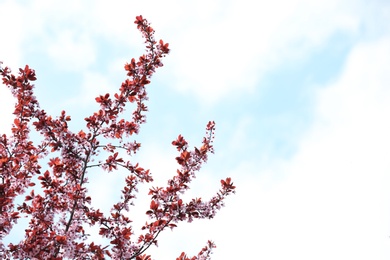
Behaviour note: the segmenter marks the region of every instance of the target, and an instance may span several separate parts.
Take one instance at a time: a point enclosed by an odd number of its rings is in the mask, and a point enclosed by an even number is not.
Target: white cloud
[[[218,244],[212,259],[296,259],[388,259],[390,255],[390,191],[388,187],[390,167],[389,159],[390,153],[390,104],[389,77],[386,69],[390,67],[390,38],[384,38],[376,42],[363,43],[356,46],[350,54],[342,74],[335,83],[318,91],[316,117],[313,127],[304,135],[297,154],[287,161],[275,161],[270,163],[267,168],[258,168],[256,162],[249,163],[244,161],[225,175],[233,177],[238,193],[227,200],[227,206],[212,221],[196,221],[190,224],[180,225],[177,230],[162,235],[160,248],[150,251],[165,257],[159,259],[171,259],[180,254],[181,250],[195,255],[209,238]],[[204,192],[209,193],[211,185],[215,181],[215,176],[202,172],[201,183],[205,183]]]
[[[389,77],[387,71],[390,65],[390,38],[373,43],[361,44],[354,49],[349,58],[343,74],[335,84],[319,91],[317,119],[313,127],[307,134],[300,146],[299,152],[289,162],[279,162],[279,166],[272,174],[272,169],[264,170],[260,169],[256,177],[256,170],[252,169],[252,175],[243,176],[242,172],[251,172],[244,168],[236,169],[238,192],[235,198],[224,211],[219,222],[206,226],[220,246],[216,251],[214,259],[234,259],[255,257],[259,259],[285,259],[289,258],[310,259],[388,259],[390,255],[390,192],[388,188],[390,165],[390,121],[389,117],[390,105],[390,92],[388,88]],[[272,180],[272,175],[280,171],[288,176],[280,182]]]
[[[2,36],[0,42],[0,61],[4,61],[4,67],[8,66],[15,69],[22,66],[20,64],[21,60],[21,44],[25,37],[24,33],[25,29],[23,26],[23,16],[25,15],[24,11],[20,9],[18,5],[12,1],[6,1],[0,5],[0,23],[7,26],[2,26]]]
[[[48,42],[47,50],[49,57],[53,59],[54,63],[58,66],[59,69],[63,70],[82,71],[86,69],[95,62],[96,56],[95,44],[91,41],[91,37],[86,35],[78,35],[77,32],[69,30],[65,30],[60,32],[57,32],[55,37]]]
[[[96,103],[95,98],[100,95],[103,95],[107,93],[112,93],[118,89],[119,87],[113,85],[109,75],[103,75],[99,73],[91,71],[83,72],[83,80],[81,84],[80,92],[73,99],[67,100],[67,104],[76,104],[82,106],[84,108]]]
[[[77,71],[85,69],[95,61],[95,42],[93,41],[94,31],[92,26],[93,22],[90,15],[86,12],[88,5],[84,6],[77,1],[68,1],[61,4],[57,2],[42,0],[38,0],[31,4],[19,4],[9,1],[2,3],[0,10],[4,13],[0,16],[3,22],[8,24],[4,28],[6,37],[0,42],[0,50],[6,50],[4,58],[9,57],[12,67],[21,67],[20,62],[24,63],[27,59],[22,56],[31,51],[35,53],[43,52],[52,57],[59,69],[64,69]],[[23,57],[25,61],[20,61]]]
[[[96,41],[100,36],[117,46],[124,46],[130,44],[131,48],[142,49],[142,41],[133,23],[135,15],[143,14],[157,31],[157,39],[161,37],[171,44],[172,52],[165,63],[173,71],[171,85],[176,89],[192,95],[205,104],[210,104],[224,97],[251,93],[266,72],[283,63],[304,59],[313,49],[326,43],[330,36],[337,32],[355,34],[363,21],[362,10],[362,2],[336,1],[316,1],[315,4],[308,0],[266,2],[258,3],[251,1],[199,1],[185,4],[181,1],[146,1],[138,2],[118,1],[114,4],[101,1],[82,4],[76,1],[68,1],[61,4],[42,0],[30,5],[15,7],[15,13],[23,13],[22,22],[15,33],[17,42],[7,40],[10,46],[20,46],[21,41],[20,37],[40,37],[41,45],[61,68],[73,69],[77,71],[85,68],[95,61]],[[24,52],[19,48],[13,47],[11,52],[19,55]],[[14,7],[5,6],[2,10],[10,10]],[[48,34],[47,28],[55,36]],[[20,26],[29,23],[28,27]]]
[[[251,93],[264,74],[282,63],[304,59],[314,49],[324,44],[336,32],[356,33],[362,21],[361,12],[361,2],[353,5],[347,1],[318,1],[314,4],[305,0],[298,1],[283,1],[256,3],[249,1],[223,1],[215,2],[199,1],[192,3],[184,3],[180,1],[145,1],[134,3],[119,0],[115,5],[100,1],[95,2],[92,6],[76,7],[65,5],[61,7],[63,15],[53,21],[69,22],[66,18],[72,21],[70,25],[75,26],[74,14],[80,14],[78,25],[84,27],[83,34],[89,41],[91,36],[102,36],[116,45],[129,44],[137,50],[142,49],[140,37],[133,24],[134,16],[141,14],[149,20],[157,31],[157,39],[161,37],[171,44],[172,51],[165,64],[172,70],[172,84],[178,90],[193,95],[206,105],[229,95],[236,95],[240,93]],[[83,53],[89,45],[72,41],[84,51],[74,52],[70,51],[71,44],[66,45],[69,50],[63,53]],[[73,42],[62,38],[60,42]],[[85,60],[80,54],[81,65]],[[50,8],[44,12],[50,14]],[[87,13],[82,11],[88,9]]]
[[[339,1],[316,1],[314,5],[311,1],[279,1],[258,3],[251,1],[229,1],[224,4],[223,12],[217,9],[211,16],[195,21],[177,35],[172,41],[172,53],[174,74],[173,78],[178,79],[174,86],[179,90],[195,94],[201,102],[208,104],[218,100],[227,95],[236,96],[242,93],[251,93],[265,73],[284,63],[296,62],[308,57],[313,50],[325,44],[332,35],[337,32],[352,34],[356,32],[361,22],[360,11],[361,13],[360,3],[355,7]]]

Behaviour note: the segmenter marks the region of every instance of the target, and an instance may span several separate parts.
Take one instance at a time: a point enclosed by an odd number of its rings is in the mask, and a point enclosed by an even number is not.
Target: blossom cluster
[[[125,150],[130,157],[138,151],[141,145],[135,141],[129,142],[128,138],[139,132],[140,125],[146,122],[145,113],[148,109],[144,102],[148,99],[146,88],[155,70],[163,65],[161,61],[169,52],[169,44],[154,39],[154,30],[143,16],[137,16],[135,22],[145,41],[147,52],[137,60],[133,59],[124,66],[128,78],[121,85],[118,92],[113,95],[107,94],[95,97],[100,109],[85,119],[86,127],[82,130],[74,132],[67,127],[71,117],[63,110],[58,117],[54,118],[41,109],[33,91],[36,78],[35,71],[27,65],[15,76],[8,67],[0,68],[3,84],[9,88],[16,100],[12,130],[9,136],[5,134],[0,136],[0,255],[2,259],[104,259],[108,257],[114,259],[152,259],[144,252],[152,245],[157,245],[157,238],[163,230],[175,228],[179,221],[191,221],[195,218],[212,218],[221,207],[226,196],[234,192],[235,188],[230,178],[221,181],[221,189],[208,201],[197,198],[184,203],[180,196],[187,190],[196,173],[207,160],[208,153],[213,153],[215,122],[209,122],[206,128],[207,132],[201,147],[190,150],[187,141],[180,135],[171,143],[176,147],[179,154],[176,159],[180,167],[174,177],[169,180],[166,187],[152,187],[149,192],[151,197],[150,208],[146,213],[151,219],[141,228],[141,234],[137,236],[133,233],[132,221],[129,217],[129,206],[133,206],[138,183],[153,181],[151,172],[126,158],[120,157],[120,151]],[[91,206],[91,198],[86,187],[91,167],[109,172],[124,168],[127,173],[120,201],[114,204],[108,215]],[[3,242],[21,216],[28,218],[29,222],[22,240],[16,244],[11,243],[7,245]],[[98,226],[99,235],[110,242],[107,246],[88,241],[87,226]],[[209,259],[214,244],[210,240],[206,247],[191,259]],[[131,105],[135,107],[130,120],[122,117],[125,107]],[[41,134],[42,140],[35,142],[29,137],[32,129]],[[177,259],[189,259],[184,252]],[[21,203],[17,204],[16,198],[25,196]],[[34,190],[37,181],[42,188]],[[46,169],[42,162],[44,158],[47,163]]]

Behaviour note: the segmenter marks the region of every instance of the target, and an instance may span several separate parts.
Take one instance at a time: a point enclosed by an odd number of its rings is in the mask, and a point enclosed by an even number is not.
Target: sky
[[[116,91],[126,76],[122,66],[133,57],[138,58],[144,51],[143,41],[133,22],[138,14],[149,20],[156,31],[156,37],[170,44],[171,52],[164,60],[164,66],[156,72],[149,87],[148,118],[138,138],[142,143],[142,148],[136,158],[144,168],[150,168],[158,186],[176,173],[175,150],[170,143],[180,134],[187,138],[191,146],[199,146],[208,120],[216,121],[215,151],[192,184],[192,188],[184,198],[198,197],[209,198],[219,189],[219,179],[231,176],[238,192],[226,200],[226,205],[213,220],[201,220],[179,225],[177,229],[162,234],[157,248],[150,250],[155,260],[175,259],[183,251],[194,256],[211,238],[217,245],[212,259],[263,259],[268,260],[291,259],[390,259],[390,253],[390,30],[390,2],[385,0],[294,0],[252,1],[248,0],[182,1],[174,0],[114,1],[20,1],[0,0],[1,39],[0,44],[0,60],[15,71],[26,64],[35,69],[38,79],[35,83],[36,96],[48,114],[57,115],[64,109],[72,116],[72,126],[76,132],[83,127],[83,118],[96,109],[94,98],[98,95]],[[124,175],[100,173],[91,178],[90,192],[105,211],[118,195]],[[13,99],[3,84],[0,88],[0,132],[9,133],[12,120]],[[139,210],[134,212],[135,224],[144,222],[147,206],[147,186],[140,188]]]

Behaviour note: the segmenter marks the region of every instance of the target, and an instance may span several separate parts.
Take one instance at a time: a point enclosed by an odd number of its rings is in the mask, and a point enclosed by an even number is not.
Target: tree
[[[138,133],[141,124],[145,123],[147,93],[146,86],[157,68],[163,66],[161,59],[169,53],[169,45],[161,40],[157,42],[154,38],[154,30],[143,16],[137,16],[135,22],[145,41],[146,53],[137,60],[133,59],[124,66],[128,77],[121,85],[118,92],[113,95],[107,94],[95,97],[100,109],[85,119],[86,125],[84,129],[74,133],[67,127],[71,117],[63,110],[60,116],[54,118],[41,109],[33,92],[34,86],[31,82],[36,80],[35,71],[27,65],[14,76],[8,67],[0,68],[3,82],[9,88],[16,100],[11,135],[0,135],[0,254],[3,259],[103,259],[107,257],[114,259],[152,259],[144,253],[152,245],[157,245],[157,238],[162,231],[175,228],[177,223],[183,221],[191,222],[195,218],[212,218],[221,207],[226,197],[234,192],[235,187],[229,177],[221,181],[221,189],[208,201],[196,198],[186,202],[181,199],[181,194],[189,189],[189,184],[213,150],[215,123],[210,121],[206,127],[207,134],[203,139],[201,147],[190,150],[187,141],[180,135],[172,143],[178,150],[177,162],[180,166],[176,173],[168,182],[166,187],[153,187],[149,189],[150,201],[150,208],[146,213],[150,220],[141,228],[140,235],[135,237],[129,216],[129,207],[133,205],[138,183],[153,182],[151,172],[123,157],[130,157],[140,149],[140,142],[128,141],[129,137]],[[88,174],[92,168],[100,168],[107,172],[123,169],[127,172],[120,202],[113,205],[108,215],[91,206],[92,199],[89,195],[85,185],[93,175]],[[4,244],[3,240],[22,216],[28,218],[29,222],[23,239],[17,244]],[[100,236],[110,241],[108,245],[102,245],[87,241],[88,234],[84,228],[88,225],[98,227]],[[209,259],[214,243],[210,241],[193,259]],[[130,105],[135,107],[130,120],[123,117],[124,108]],[[37,142],[29,137],[32,128],[43,138]],[[183,252],[177,259],[191,259]],[[17,204],[15,199],[24,197],[21,203]],[[34,187],[38,182],[40,186]]]

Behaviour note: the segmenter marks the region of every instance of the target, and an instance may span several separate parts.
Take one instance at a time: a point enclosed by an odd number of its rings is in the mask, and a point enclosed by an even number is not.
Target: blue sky
[[[148,123],[143,126],[139,138],[144,146],[135,159],[152,170],[157,183],[162,183],[176,171],[175,150],[169,143],[181,132],[194,146],[200,144],[206,123],[211,119],[217,122],[215,152],[192,185],[193,189],[187,196],[211,197],[219,186],[219,179],[231,176],[237,187],[237,194],[227,200],[226,205],[214,220],[180,225],[177,229],[162,235],[159,248],[153,250],[155,259],[175,259],[184,249],[190,254],[196,254],[210,238],[218,244],[212,259],[389,259],[390,255],[390,159],[390,73],[390,5],[388,1],[293,0],[263,1],[238,0],[212,1],[82,1],[0,1],[0,18],[3,24],[0,45],[0,60],[15,71],[27,63],[37,72],[36,94],[43,108],[55,116],[63,109],[72,115],[74,130],[80,129],[83,118],[96,108],[93,100],[96,95],[115,91],[125,77],[123,66],[125,62],[142,54],[143,42],[133,23],[135,16],[141,14],[149,20],[156,31],[156,37],[170,43],[171,53],[164,61],[165,66],[157,71],[150,86]],[[118,194],[122,176],[96,174],[90,188],[100,206],[106,209]],[[12,121],[11,111],[12,101],[6,88],[0,89],[1,132],[7,132]],[[140,210],[135,213],[136,222],[144,222],[142,204],[147,187],[140,188]],[[107,193],[100,192],[108,186]]]

